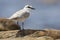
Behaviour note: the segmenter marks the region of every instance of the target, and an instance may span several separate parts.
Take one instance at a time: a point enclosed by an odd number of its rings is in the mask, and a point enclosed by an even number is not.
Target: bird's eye
[[[28,6],[27,8],[32,8]]]

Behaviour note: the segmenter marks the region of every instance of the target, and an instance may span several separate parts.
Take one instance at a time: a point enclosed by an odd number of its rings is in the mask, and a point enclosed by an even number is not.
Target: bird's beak
[[[33,10],[35,10],[35,8],[30,8]]]

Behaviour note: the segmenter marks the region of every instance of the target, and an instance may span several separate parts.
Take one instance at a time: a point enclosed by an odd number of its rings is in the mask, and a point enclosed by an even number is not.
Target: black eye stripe
[[[28,8],[32,8],[30,7],[28,6]]]

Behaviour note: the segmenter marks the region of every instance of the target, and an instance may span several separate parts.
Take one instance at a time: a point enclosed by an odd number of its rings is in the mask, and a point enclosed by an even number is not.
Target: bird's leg
[[[17,23],[19,26],[18,20]]]
[[[16,21],[18,26],[20,27],[22,26],[20,26],[18,21]],[[20,29],[21,31],[21,28]]]
[[[22,30],[24,30],[24,22],[22,22]]]
[[[24,22],[22,22],[22,36],[25,36],[24,27]]]

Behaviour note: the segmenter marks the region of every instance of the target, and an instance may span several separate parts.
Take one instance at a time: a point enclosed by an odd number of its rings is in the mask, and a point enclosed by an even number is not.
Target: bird
[[[22,30],[24,30],[24,21],[30,16],[30,12],[31,10],[35,10],[35,8],[34,8],[30,5],[25,5],[25,7],[20,10],[16,12],[10,17],[8,19],[14,20],[17,21],[17,25],[19,20],[21,23],[22,21]]]

